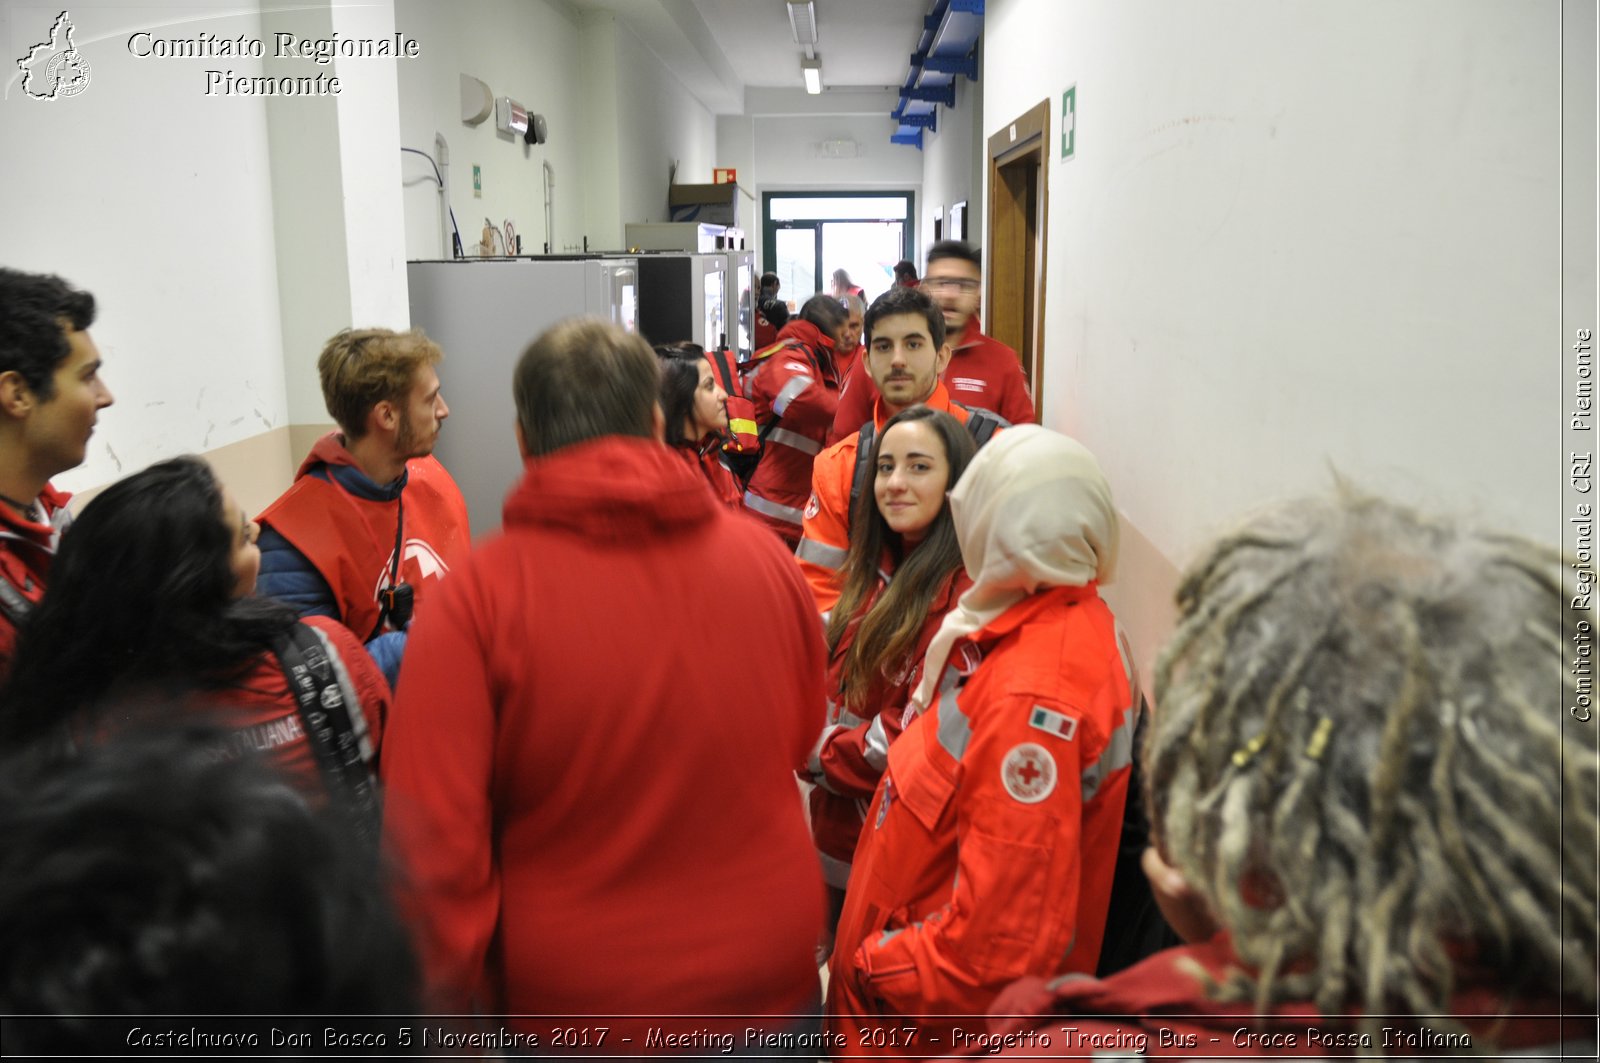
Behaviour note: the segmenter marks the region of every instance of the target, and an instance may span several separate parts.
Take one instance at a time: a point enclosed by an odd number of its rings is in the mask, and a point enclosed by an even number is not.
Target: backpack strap
[[[23,593],[7,580],[0,578],[0,612],[15,628],[19,628],[29,618],[36,607]],[[38,551],[47,557],[53,556],[54,550],[34,540],[9,531],[0,531],[0,541],[17,545],[11,548],[23,547]],[[71,522],[69,514],[62,527]],[[64,509],[56,513],[67,513]]]
[[[859,501],[864,485],[868,480],[868,468],[876,432],[875,422],[870,420],[861,427],[858,434],[857,453],[852,475],[847,514],[848,528],[853,528]]]
[[[376,845],[381,814],[375,783],[364,754],[371,752],[364,717],[359,735],[352,716],[361,712],[351,682],[324,635],[307,624],[297,622],[274,641],[274,648],[322,775],[336,807],[341,808],[360,838]]]
[[[20,628],[31,615],[34,605],[21,592],[6,579],[0,577],[0,613],[15,628]]]
[[[967,427],[976,445],[980,449],[990,441],[999,429],[1011,426],[1011,422],[997,414],[985,409],[954,403],[968,413]]]
[[[728,358],[729,352],[726,347],[716,347],[706,352],[706,356],[710,362],[719,385],[730,395],[742,390],[739,386],[739,374]]]

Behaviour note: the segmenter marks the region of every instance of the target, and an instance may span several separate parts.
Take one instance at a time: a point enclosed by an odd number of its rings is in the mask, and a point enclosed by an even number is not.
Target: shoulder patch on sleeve
[[[1029,722],[1031,726],[1068,741],[1072,741],[1075,737],[1078,720],[1072,717],[1037,705],[1031,709]]]
[[[1058,778],[1058,772],[1054,759],[1045,748],[1035,743],[1020,743],[1007,753],[1000,767],[1002,782],[1007,793],[1021,804],[1032,804],[1041,802],[1055,790]]]
[[[810,520],[814,518],[818,515],[820,508],[820,502],[817,494],[813,492],[810,496],[803,513],[804,519]]]

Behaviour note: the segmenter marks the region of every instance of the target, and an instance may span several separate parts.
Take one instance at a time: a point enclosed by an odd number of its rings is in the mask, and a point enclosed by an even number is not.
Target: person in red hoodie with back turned
[[[981,284],[981,253],[961,241],[940,241],[929,250],[927,268],[919,288],[936,302],[943,314],[953,355],[940,378],[949,390],[950,398],[970,408],[989,410],[1013,424],[1035,423],[1034,403],[1016,351],[982,332],[978,314]],[[855,432],[872,418],[876,389],[864,365],[859,363],[849,377],[844,379],[833,427],[827,440],[831,444]]]
[[[587,318],[560,323],[531,344],[518,363],[513,388],[526,473],[507,499],[502,533],[483,542],[440,588],[434,606],[414,626],[383,759],[390,829],[409,870],[409,894],[437,1009],[580,1018],[586,1028],[608,1027],[601,1052],[682,1051],[709,1037],[743,1037],[743,1030],[816,1033],[819,982],[813,954],[823,917],[823,889],[793,775],[823,723],[825,652],[806,584],[777,539],[719,503],[698,473],[663,445],[656,357],[641,338]],[[730,607],[763,617],[754,629],[727,623]],[[669,1016],[723,1016],[675,1025]]]

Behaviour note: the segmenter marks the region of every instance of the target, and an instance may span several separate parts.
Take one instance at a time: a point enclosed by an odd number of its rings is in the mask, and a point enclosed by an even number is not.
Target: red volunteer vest
[[[276,529],[312,563],[333,591],[341,621],[364,641],[371,635],[381,613],[377,595],[387,585],[396,541],[396,523],[401,507],[391,503],[358,498],[332,482],[306,474],[261,515],[260,520]],[[408,583],[414,590],[416,608],[421,609],[431,587],[468,554],[470,547],[469,523],[464,499],[449,473],[431,456],[407,461],[408,479],[402,494],[404,520],[402,554],[396,582]]]

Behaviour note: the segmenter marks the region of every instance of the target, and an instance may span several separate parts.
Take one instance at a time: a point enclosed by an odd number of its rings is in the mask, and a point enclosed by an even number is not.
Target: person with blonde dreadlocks
[[[1051,1054],[1112,1047],[1168,1055],[1269,1054],[1594,1054],[1597,920],[1596,725],[1567,715],[1579,692],[1564,657],[1563,619],[1596,625],[1591,608],[1569,615],[1560,554],[1526,541],[1429,518],[1389,502],[1345,492],[1338,497],[1282,504],[1219,542],[1187,575],[1178,592],[1180,623],[1158,666],[1146,781],[1154,835],[1144,866],[1168,919],[1187,941],[1102,981],[1018,982],[996,1000],[992,1014],[1051,1014],[1050,1021],[991,1019],[991,1035],[1023,1039],[1062,1026],[1062,1015],[1144,1015],[1145,1020],[1120,1026],[1072,1019],[1074,1043],[1055,1037]]]

